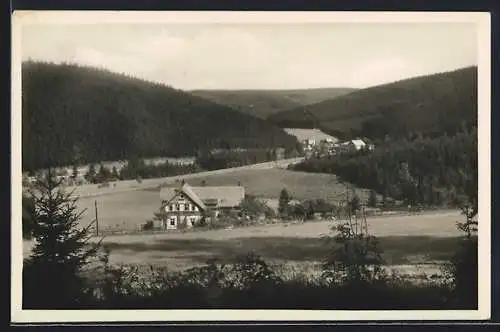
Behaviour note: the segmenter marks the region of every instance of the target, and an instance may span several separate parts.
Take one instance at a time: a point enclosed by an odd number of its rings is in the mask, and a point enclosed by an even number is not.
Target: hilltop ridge
[[[190,92],[196,95],[220,104],[229,106],[241,112],[265,119],[271,115],[283,111],[337,97],[354,91],[357,89],[340,87],[341,88],[321,88],[301,89],[279,90],[194,90]]]
[[[268,148],[280,146],[289,150],[297,148],[297,140],[276,126],[263,120],[162,84],[150,82],[105,70],[71,64],[55,64],[29,61],[22,64],[23,170],[45,167],[47,163],[55,165],[67,165],[76,162],[83,163],[125,159],[130,157],[193,156],[201,150],[238,147],[247,148]]]
[[[348,94],[314,104],[296,108],[271,115],[268,120],[282,127],[319,128],[324,131],[335,136],[344,137],[362,136],[372,138],[382,138],[388,135],[395,137],[404,137],[412,133],[418,132],[428,135],[438,135],[444,133],[452,134],[458,131],[462,126],[471,127],[477,123],[477,67],[473,66],[447,72],[411,78],[355,91]]]

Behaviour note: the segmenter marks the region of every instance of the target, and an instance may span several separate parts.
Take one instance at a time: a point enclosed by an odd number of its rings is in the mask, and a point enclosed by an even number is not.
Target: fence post
[[[96,235],[99,235],[99,231],[98,216],[97,204],[97,200],[95,200],[95,211],[96,227]]]

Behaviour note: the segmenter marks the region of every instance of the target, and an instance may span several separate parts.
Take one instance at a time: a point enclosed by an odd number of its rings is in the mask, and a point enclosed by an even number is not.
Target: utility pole
[[[347,215],[350,227],[351,232],[355,230],[354,229],[352,222],[352,212],[351,210],[352,206],[350,200],[349,190],[349,186],[346,182],[345,185],[346,191],[345,193],[346,201]]]
[[[95,200],[95,212],[96,228],[96,235],[99,235],[99,231],[98,216],[97,204],[97,200]]]
[[[363,226],[364,228],[364,235],[367,236],[368,236],[368,226],[367,221],[365,208],[365,204],[363,204],[362,207],[362,222],[361,231],[363,234]]]

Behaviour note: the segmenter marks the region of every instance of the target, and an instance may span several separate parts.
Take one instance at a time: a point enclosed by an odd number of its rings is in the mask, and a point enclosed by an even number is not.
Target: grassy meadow
[[[325,256],[328,246],[323,236],[330,233],[331,221],[313,221],[304,223],[298,223],[259,225],[241,228],[213,230],[200,232],[111,235],[105,237],[103,242],[111,251],[110,261],[119,264],[131,264],[167,266],[171,269],[178,270],[203,264],[211,258],[219,258],[224,262],[231,262],[237,255],[252,251],[262,256],[266,261],[277,263],[297,264],[301,266],[318,263]],[[370,233],[379,237],[381,246],[384,251],[384,258],[389,265],[415,265],[450,259],[455,247],[456,239],[460,235],[454,223],[461,218],[457,211],[444,212],[405,216],[400,215],[369,218],[368,223]],[[25,256],[29,253],[29,243],[25,242]]]
[[[316,264],[323,258],[328,248],[321,236],[329,233],[333,221],[310,221],[305,223],[284,223],[251,226],[242,228],[213,230],[200,232],[115,235],[106,235],[103,242],[111,251],[110,262],[125,264],[152,264],[158,266],[166,266],[175,270],[204,264],[207,260],[216,257],[229,263],[238,254],[253,251],[260,255],[268,262],[294,264],[302,268]],[[455,223],[462,218],[456,210],[445,212],[431,212],[418,215],[400,215],[373,217],[368,219],[369,231],[380,238],[385,260],[391,265],[412,265],[447,260],[455,248],[454,244],[459,233]],[[224,174],[200,175],[189,179],[189,183],[194,186],[200,185],[202,181],[206,181],[207,185],[231,185],[240,182],[246,189],[247,193],[276,202],[280,189],[285,187],[295,199],[311,199],[322,198],[332,201],[342,198],[345,188],[334,175],[296,172],[282,169],[247,169]],[[100,231],[123,229],[128,230],[137,230],[143,222],[151,218],[160,205],[159,188],[150,188],[130,191],[124,191],[92,197],[81,197],[78,202],[78,207],[84,210],[82,224],[89,224],[95,217],[94,205],[97,200],[99,224]],[[357,190],[363,200],[367,198],[367,190]],[[30,242],[25,242],[24,253],[29,254]],[[173,179],[166,183],[176,183]]]
[[[245,188],[247,194],[253,195],[270,201],[270,207],[274,206],[282,188],[286,188],[291,194],[293,199],[324,199],[331,201],[342,199],[345,191],[345,186],[339,182],[335,175],[298,172],[275,168],[270,169],[243,169],[225,173],[205,175],[198,175],[192,174],[187,180],[190,185],[199,186],[204,180],[207,186],[237,185],[239,181]],[[107,189],[109,193],[92,197],[81,196],[78,203],[80,209],[85,209],[82,222],[86,224],[92,221],[95,217],[94,201],[97,201],[99,224],[101,230],[121,229],[130,230],[135,230],[142,224],[153,217],[154,212],[160,207],[161,201],[159,194],[159,188],[150,188],[146,189],[136,189],[128,191],[117,190],[114,194],[111,189]],[[367,200],[368,191],[364,190],[357,190],[362,200]],[[176,184],[176,179],[162,181],[167,184]]]
[[[267,198],[278,198],[280,192],[282,188],[286,188],[291,195],[293,199],[303,200],[308,199],[324,199],[330,201],[338,201],[345,192],[345,185],[341,183],[335,175],[329,174],[314,173],[291,171],[285,169],[273,168],[261,170],[246,170],[238,171],[222,174],[203,176],[205,175],[194,176],[187,180],[190,185],[195,186],[199,186],[204,180],[207,186],[237,185],[239,183],[245,187],[247,193],[258,197]],[[361,199],[367,199],[368,195],[368,190],[358,189],[358,193]]]

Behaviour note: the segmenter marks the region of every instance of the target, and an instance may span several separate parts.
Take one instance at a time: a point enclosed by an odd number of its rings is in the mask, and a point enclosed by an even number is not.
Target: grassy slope
[[[186,180],[190,185],[199,186],[204,179],[207,185],[235,185],[240,181],[245,188],[247,193],[259,197],[277,199],[282,188],[286,188],[291,194],[293,198],[297,200],[322,198],[331,201],[341,199],[346,187],[339,183],[334,175],[297,172],[280,169],[269,169],[267,170],[243,170],[222,174],[203,176],[194,175]],[[154,188],[127,192],[120,192],[94,197],[81,197],[78,203],[80,208],[86,209],[83,222],[88,224],[94,217],[94,201],[97,200],[101,228],[115,228],[136,229],[140,225],[153,217],[153,213],[157,211],[161,203],[159,195],[159,189]],[[357,190],[363,199],[367,198],[368,192],[364,190]],[[175,180],[170,180],[166,183],[175,184]]]
[[[232,147],[254,147],[265,148],[279,146],[294,148],[297,142],[295,138],[265,121],[187,93],[161,84],[153,83],[99,69],[70,65],[61,65],[33,62],[25,62],[22,69],[23,87],[22,113],[23,119],[23,169],[44,167],[50,154],[52,164],[68,165],[77,157],[84,162],[122,159],[134,154],[144,157],[192,155],[202,148]]]
[[[200,185],[202,180],[206,180],[207,185],[235,185],[239,180],[246,189],[246,193],[260,197],[273,199],[268,205],[275,206],[281,188],[287,188],[294,199],[327,199],[332,202],[344,198],[345,187],[337,181],[335,176],[326,174],[306,173],[275,169],[268,170],[247,170],[239,172],[199,177],[187,180],[188,183],[194,186]],[[95,216],[94,203],[97,199],[100,226],[103,230],[107,228],[113,229],[122,228],[129,230],[136,229],[143,223],[152,218],[154,213],[160,207],[161,201],[159,194],[159,189],[146,189],[142,190],[110,194],[94,197],[82,197],[78,202],[79,208],[88,210],[84,213],[83,223],[86,224],[92,221]],[[421,229],[429,225],[432,232],[433,223],[420,222],[415,225],[409,225]],[[358,193],[363,200],[367,199],[368,191],[357,189]],[[452,228],[456,227],[453,220]]]
[[[355,90],[350,88],[317,88],[313,89],[281,90],[199,90],[191,91],[192,94],[196,95],[223,105],[227,105],[244,113],[250,114],[262,118],[266,118],[270,115],[289,109],[320,102],[324,100],[334,98],[346,94]]]
[[[269,120],[283,127],[318,127],[333,135],[344,136],[351,134],[373,138],[382,138],[387,134],[394,136],[404,136],[408,133],[418,131],[428,134],[432,134],[445,132],[454,133],[461,125],[464,120],[468,126],[477,121],[477,67],[469,67],[459,70],[408,79],[356,91],[349,94],[315,104],[286,111],[272,115]]]

